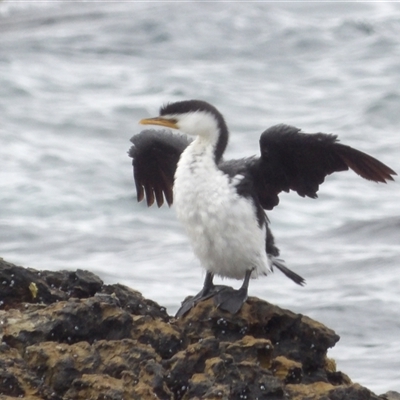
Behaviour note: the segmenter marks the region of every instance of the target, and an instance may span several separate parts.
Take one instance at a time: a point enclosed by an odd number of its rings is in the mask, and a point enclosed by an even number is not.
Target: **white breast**
[[[265,227],[259,227],[252,201],[238,195],[234,187],[243,176],[238,175],[233,180],[218,169],[214,161],[213,148],[196,139],[182,154],[175,176],[174,191],[174,201],[178,217],[184,226],[191,242],[194,252],[206,270],[223,277],[243,279],[247,270],[253,269],[252,277],[267,274],[270,269],[265,249],[266,231]]]

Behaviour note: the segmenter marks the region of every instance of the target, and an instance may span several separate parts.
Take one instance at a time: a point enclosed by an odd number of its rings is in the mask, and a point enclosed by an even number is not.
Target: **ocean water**
[[[224,114],[232,134],[226,158],[258,154],[258,135],[269,126],[283,122],[302,128],[306,132],[337,133],[342,141],[376,157],[400,173],[400,3],[293,2],[74,2],[4,1],[0,3],[0,257],[17,264],[38,269],[88,269],[100,275],[107,283],[120,282],[136,289],[175,312],[181,301],[201,288],[204,275],[175,216],[173,208],[149,208],[137,203],[129,157],[130,137],[142,129],[137,122],[142,118],[156,115],[162,103],[199,97],[212,103]],[[322,187],[317,200],[299,198],[296,194],[282,194],[280,205],[268,214],[281,254],[291,268],[307,279],[306,287],[298,287],[279,273],[251,282],[250,294],[319,320],[337,332],[342,338],[328,354],[335,359],[340,370],[377,393],[400,389],[400,180],[386,185],[364,181],[350,171],[330,176]],[[238,287],[238,281],[224,281]]]

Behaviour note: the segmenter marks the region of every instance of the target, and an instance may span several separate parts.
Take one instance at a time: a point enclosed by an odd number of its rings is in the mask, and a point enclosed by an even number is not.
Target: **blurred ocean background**
[[[119,282],[136,289],[175,312],[185,296],[199,292],[204,275],[171,208],[149,208],[137,203],[128,151],[131,137],[142,129],[137,120],[156,115],[162,103],[194,98],[210,101],[224,114],[232,135],[226,158],[258,154],[258,137],[268,126],[283,122],[302,128],[306,132],[337,133],[343,142],[371,154],[400,173],[400,3],[378,2],[112,2],[2,1],[0,7],[0,256],[10,262],[38,269],[89,269],[109,283]],[[282,195],[280,205],[269,214],[276,240],[289,267],[307,279],[306,287],[298,287],[278,272],[250,284],[250,294],[319,320],[337,332],[342,338],[328,354],[335,359],[340,370],[377,393],[400,389],[400,181],[385,185],[364,181],[350,171],[328,177],[316,200],[299,198],[296,194]],[[239,281],[224,281],[237,288]]]

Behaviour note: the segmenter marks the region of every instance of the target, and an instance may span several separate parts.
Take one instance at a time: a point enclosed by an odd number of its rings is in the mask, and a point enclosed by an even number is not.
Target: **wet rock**
[[[217,338],[221,341],[236,342],[240,340],[246,335],[256,338],[269,339],[271,347],[270,363],[273,358],[284,355],[289,360],[300,362],[304,382],[309,383],[320,381],[329,382],[326,366],[326,353],[328,348],[333,347],[340,338],[333,331],[321,324],[305,316],[291,312],[255,298],[249,298],[238,314],[234,315],[215,309],[212,299],[201,303],[177,323],[193,343],[203,337],[212,336]]]
[[[114,284],[112,285],[104,285],[101,290],[101,293],[107,294],[115,296],[118,300],[121,307],[125,310],[135,315],[150,315],[154,318],[159,318],[166,322],[169,321],[169,317],[166,311],[166,307],[161,307],[155,302],[151,300],[144,298],[141,293],[123,285],[119,284]]]
[[[39,308],[35,305],[26,304],[25,310],[11,310],[3,316],[3,341],[13,347],[21,351],[28,345],[46,341],[55,341],[59,343],[74,343],[84,340],[88,340],[92,343],[97,340],[105,339],[110,340],[122,339],[130,337],[133,324],[132,316],[115,305],[104,302],[97,297],[85,299],[71,299],[67,301],[63,301]]]
[[[36,372],[31,368],[17,349],[12,348],[4,343],[0,344],[0,398],[3,399],[24,398],[28,398],[31,400],[39,400],[43,399],[50,400],[61,400],[61,398],[54,392],[52,388],[44,384]]]
[[[336,369],[336,363],[327,357],[327,351],[340,339],[332,330],[306,316],[283,309],[256,298],[250,298],[239,313],[234,315],[215,309],[212,299],[202,302],[180,319],[169,317],[164,307],[144,298],[139,292],[122,285],[104,285],[100,278],[87,271],[37,271],[16,266],[0,259],[0,331],[2,342],[0,346],[0,399],[26,398],[31,400],[130,399],[224,399],[363,400],[394,400],[398,394],[391,391],[379,397],[360,385],[351,382],[349,377]]]

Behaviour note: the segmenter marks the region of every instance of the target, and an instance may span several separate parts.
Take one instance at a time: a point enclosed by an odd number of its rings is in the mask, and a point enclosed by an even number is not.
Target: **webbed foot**
[[[177,318],[181,317],[191,310],[192,308],[200,302],[212,297],[218,293],[225,288],[229,289],[229,287],[221,285],[214,285],[210,288],[207,288],[207,290],[202,289],[198,294],[193,297],[188,298],[183,301],[181,306],[177,312],[175,316]]]
[[[246,270],[245,277],[243,283],[240,289],[236,290],[230,287],[223,285],[214,285],[213,280],[214,274],[207,272],[203,287],[203,288],[198,294],[183,301],[183,302],[179,310],[177,311],[176,316],[178,318],[183,316],[197,304],[202,301],[214,296],[214,302],[218,308],[229,312],[232,314],[236,314],[241,308],[247,298],[249,281],[251,276],[252,270]]]
[[[247,299],[248,295],[248,291],[249,281],[253,270],[246,270],[245,277],[243,283],[240,289],[236,290],[230,287],[220,291],[214,298],[214,301],[217,307],[221,309],[229,312],[232,314],[236,314],[241,308]]]
[[[241,288],[237,290],[229,287],[227,287],[216,294],[214,298],[214,302],[217,307],[232,314],[236,314],[241,308],[247,299],[247,288]]]

